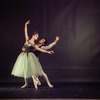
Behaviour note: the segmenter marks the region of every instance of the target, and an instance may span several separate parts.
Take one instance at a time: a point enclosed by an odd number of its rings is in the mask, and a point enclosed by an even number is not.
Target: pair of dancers
[[[24,47],[23,46],[22,51],[18,57],[15,63],[12,71],[11,74],[18,77],[23,77],[25,81],[25,84],[20,88],[23,88],[28,87],[28,83],[27,79],[32,77],[35,88],[38,89],[38,86],[36,85],[41,85],[41,83],[38,78],[38,76],[44,76],[44,78],[45,78],[48,85],[48,86],[52,88],[53,86],[50,82],[47,76],[43,70],[39,61],[37,57],[40,52],[49,53],[47,54],[52,54],[55,52],[51,51],[47,51],[47,49],[49,49],[54,45],[56,44],[59,39],[59,37],[56,37],[55,43],[53,43],[48,46],[41,46],[44,45],[46,43],[46,39],[41,39],[39,42],[39,44],[35,44],[35,40],[37,40],[39,35],[37,34],[39,33],[35,33],[34,36],[33,34],[31,39],[29,39],[29,38],[27,30],[27,25],[30,24],[30,20],[28,20],[25,24],[25,36],[26,42],[25,40]]]

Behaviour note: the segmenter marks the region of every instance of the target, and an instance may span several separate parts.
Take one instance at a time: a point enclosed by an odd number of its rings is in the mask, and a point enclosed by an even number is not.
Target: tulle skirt
[[[38,76],[42,76],[42,68],[40,63],[38,59],[34,54],[35,53],[29,52],[31,53],[27,53],[21,52],[16,61],[12,70],[11,74],[15,76],[20,77],[28,78],[32,77],[32,75]]]

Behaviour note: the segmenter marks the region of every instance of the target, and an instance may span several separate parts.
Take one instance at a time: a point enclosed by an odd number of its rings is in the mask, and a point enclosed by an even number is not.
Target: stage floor
[[[52,100],[88,100],[92,99],[94,100],[98,99],[99,100],[100,98],[100,83],[53,83],[54,87],[55,88],[49,88],[46,83],[43,83],[40,87],[39,85],[39,89],[36,90],[33,85],[34,84],[30,83],[28,88],[23,89],[19,88],[24,84],[20,83],[12,83],[14,84],[6,83],[2,84],[4,83],[0,84],[0,99],[6,99],[4,100],[8,99],[29,100],[40,100],[38,99],[45,100],[49,100],[47,99]]]
[[[100,99],[56,99],[52,98],[54,99],[12,99],[15,100],[100,100]],[[12,100],[10,99],[0,99],[1,100]]]

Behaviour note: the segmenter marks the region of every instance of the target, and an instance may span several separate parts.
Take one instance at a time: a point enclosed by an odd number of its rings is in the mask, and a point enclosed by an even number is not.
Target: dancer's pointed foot
[[[25,88],[28,87],[28,84],[24,84],[21,88]]]
[[[35,89],[38,89],[37,83],[34,83]]]
[[[37,78],[39,77],[35,77],[35,80],[38,85],[41,85],[41,83],[39,79]]]
[[[37,82],[38,81],[34,81],[34,85],[35,89],[38,89]]]
[[[51,84],[47,85],[51,88],[55,87]]]
[[[36,84],[41,85],[41,82],[39,80],[35,82],[38,83]]]

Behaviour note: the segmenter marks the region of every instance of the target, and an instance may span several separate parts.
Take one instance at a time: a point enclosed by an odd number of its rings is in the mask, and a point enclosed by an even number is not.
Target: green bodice
[[[31,52],[35,49],[31,43],[30,43],[28,39],[28,43],[31,44],[30,46],[26,45],[24,45],[25,51],[23,52],[27,53]]]
[[[34,48],[32,47],[34,46],[30,46],[24,45],[25,51],[24,50],[25,53],[32,52]]]

